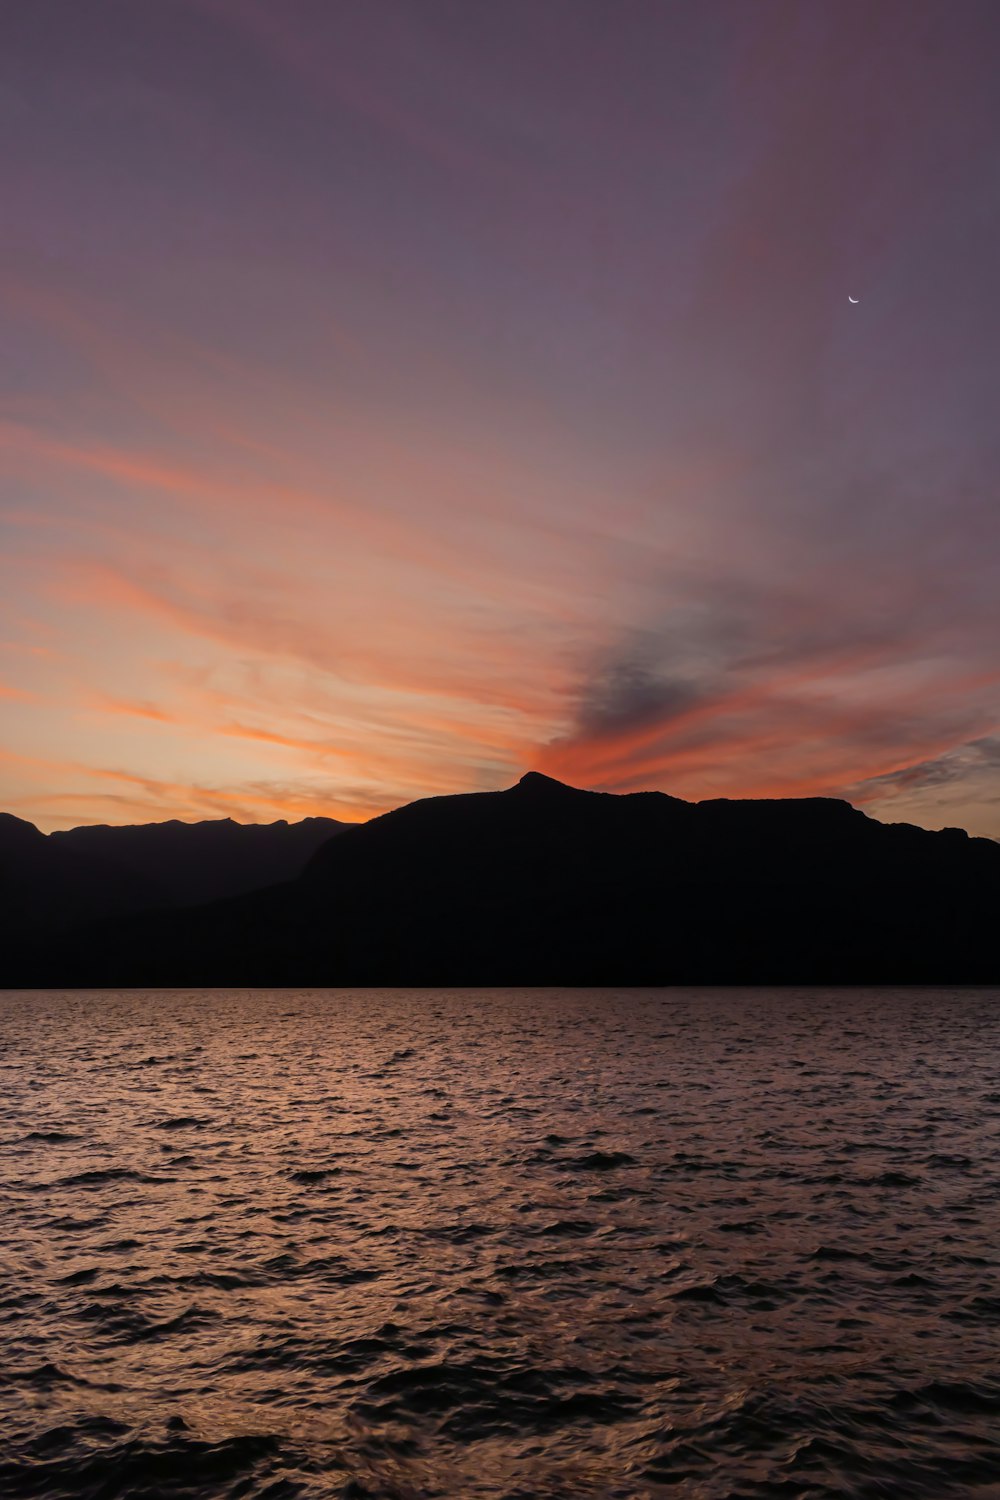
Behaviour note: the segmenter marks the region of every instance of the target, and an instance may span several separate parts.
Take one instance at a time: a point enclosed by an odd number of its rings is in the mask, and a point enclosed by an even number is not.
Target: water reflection
[[[997,1275],[1000,1076],[997,997],[985,992],[388,992],[12,995],[0,996],[0,1128],[8,1193],[0,1297],[6,1351],[5,1442],[0,1489],[9,1496],[510,1496],[945,1495],[993,1482],[1000,1468]]]

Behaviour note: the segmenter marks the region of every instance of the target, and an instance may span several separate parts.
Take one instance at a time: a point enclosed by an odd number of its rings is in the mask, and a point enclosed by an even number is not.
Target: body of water
[[[0,993],[0,1407],[0,1493],[8,1499],[69,1497],[406,1497],[695,1497],[1000,1496],[1000,991],[617,991],[498,991]]]

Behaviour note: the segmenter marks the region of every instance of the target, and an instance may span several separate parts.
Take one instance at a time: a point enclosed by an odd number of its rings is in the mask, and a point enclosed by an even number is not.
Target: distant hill
[[[96,850],[90,851],[57,844],[29,822],[0,812],[0,933],[8,944],[112,915],[141,910],[162,900],[162,889],[154,879],[128,870]]]
[[[8,949],[28,943],[47,952],[54,934],[98,920],[154,908],[171,908],[239,894],[296,877],[317,849],[346,825],[327,818],[309,818],[296,824],[240,825],[227,819],[188,824],[175,821],[137,826],[92,826],[44,835],[29,822],[0,813],[0,935]],[[0,958],[0,984],[5,980]]]
[[[112,861],[158,887],[164,906],[201,904],[295,878],[319,847],[348,825],[326,817],[310,817],[291,825],[284,819],[270,824],[246,825],[225,819],[188,823],[177,821],[127,826],[92,825],[51,833],[51,842],[75,852]]]
[[[149,914],[92,927],[26,970],[21,982],[77,984],[222,985],[607,985],[697,983],[988,983],[1000,980],[1000,845],[953,830],[934,833],[907,825],[883,825],[839,800],[813,799],[685,802],[660,793],[616,795],[579,791],[532,772],[507,791],[422,800],[346,831],[317,850],[298,880],[192,910]]]

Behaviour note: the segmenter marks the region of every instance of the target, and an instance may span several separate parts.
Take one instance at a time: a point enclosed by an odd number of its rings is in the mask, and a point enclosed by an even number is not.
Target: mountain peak
[[[579,790],[537,771],[531,770],[523,775],[512,790],[521,790],[533,793],[572,793]]]

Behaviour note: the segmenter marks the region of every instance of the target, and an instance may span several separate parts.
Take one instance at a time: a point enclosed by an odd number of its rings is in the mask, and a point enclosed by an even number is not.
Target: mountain
[[[295,878],[318,848],[348,825],[323,817],[310,817],[292,825],[283,820],[269,824],[243,825],[226,818],[190,824],[179,821],[128,826],[85,826],[50,834],[50,841],[75,852],[110,860],[157,887],[161,897],[156,904],[176,906],[201,904]]]
[[[160,900],[160,889],[156,881],[122,867],[99,852],[60,846],[30,823],[0,812],[0,931],[6,944],[78,925],[103,917],[140,910]]]
[[[239,825],[227,819],[193,824],[174,822],[128,827],[93,826],[45,835],[29,822],[0,813],[0,939],[7,951],[28,944],[43,953],[50,948],[55,934],[93,922],[153,908],[198,904],[296,877],[319,847],[346,826],[328,818],[309,818],[297,824]]]
[[[72,984],[213,985],[604,985],[702,983],[988,983],[1000,980],[1000,845],[956,830],[932,832],[906,825],[883,825],[841,801],[826,799],[685,802],[657,792],[619,795],[580,791],[531,772],[507,791],[422,800],[347,830],[317,850],[298,880],[196,909],[146,914],[82,931],[32,971],[32,982]]]

